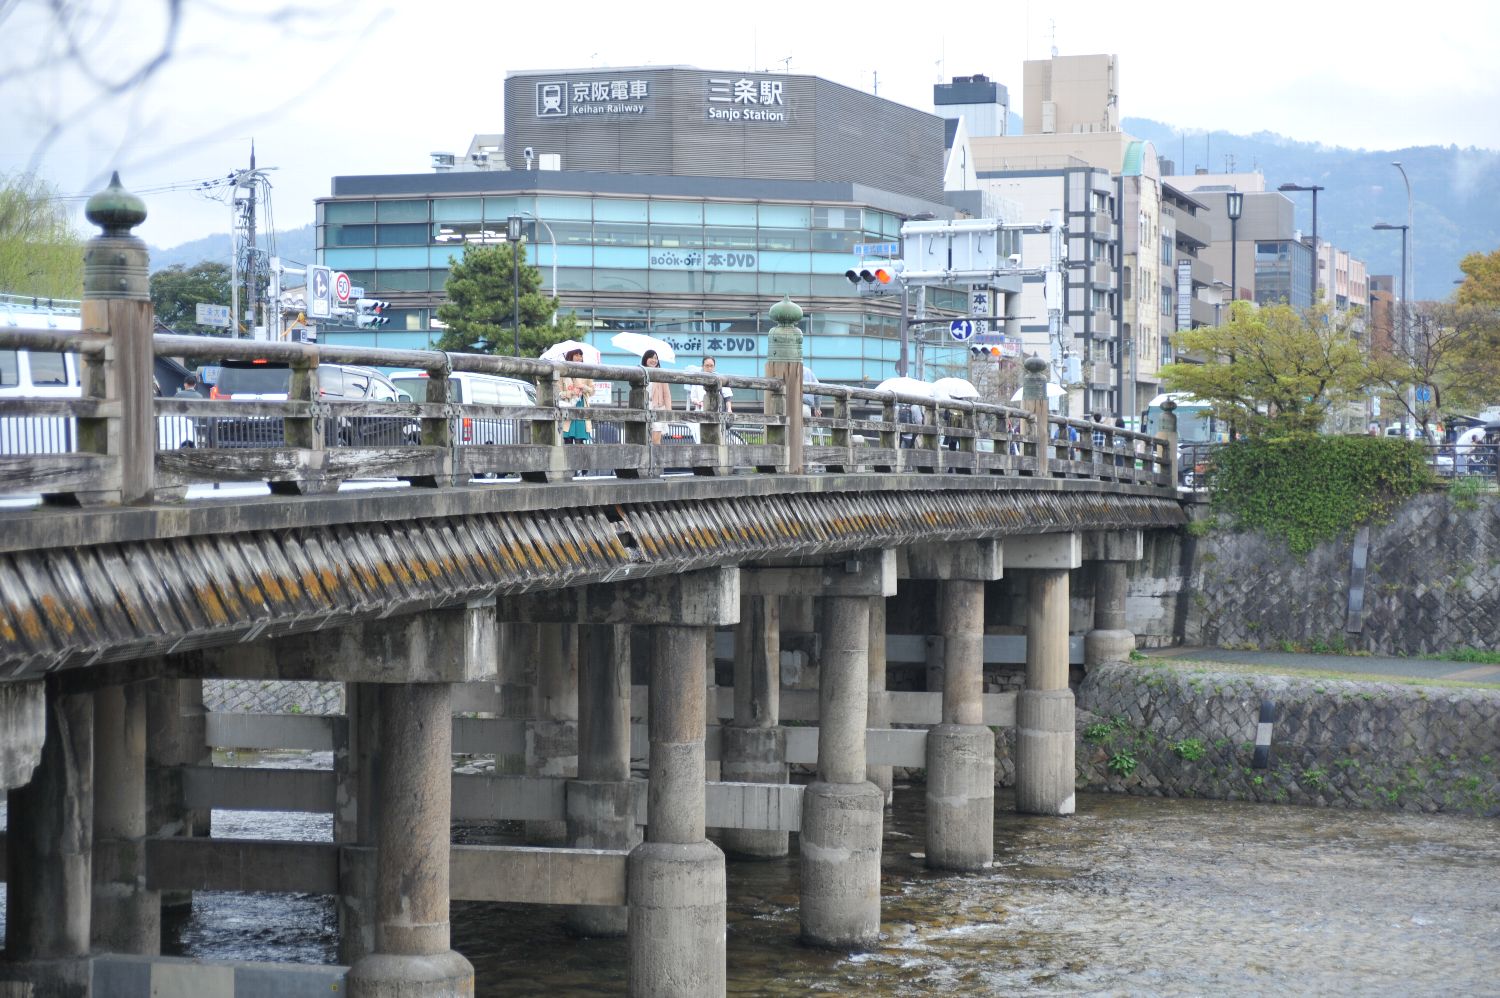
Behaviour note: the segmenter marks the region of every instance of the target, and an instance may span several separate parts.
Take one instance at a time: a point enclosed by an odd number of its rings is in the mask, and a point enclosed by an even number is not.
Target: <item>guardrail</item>
[[[86,324],[85,331],[0,329],[0,348],[77,354],[77,397],[0,399],[0,495],[38,494],[55,505],[173,500],[197,483],[265,482],[275,494],[308,494],[332,490],[349,479],[391,478],[434,489],[494,478],[531,483],[563,481],[581,472],[640,480],[677,468],[701,475],[788,473],[944,473],[1080,478],[1171,488],[1173,454],[1163,439],[1093,423],[976,401],[938,399],[822,384],[801,384],[802,405],[788,412],[789,386],[780,380],[467,354],[163,335],[143,339],[153,354],[202,363],[255,359],[288,365],[288,388],[285,401],[147,397],[150,377],[122,377],[122,341]],[[419,369],[427,374],[426,401],[330,400],[318,390],[320,364]],[[521,379],[535,388],[535,406],[451,403],[448,378],[457,371]],[[560,406],[565,378],[606,379],[629,387],[624,406]],[[705,410],[662,412],[648,407],[653,382],[705,386]],[[761,413],[725,412],[720,387],[761,395]],[[697,427],[691,438],[652,445],[652,423],[666,420]],[[564,432],[574,419],[593,420],[600,431],[591,443],[570,447]],[[501,434],[475,433],[474,427],[502,428]],[[134,371],[150,368],[136,357]]]

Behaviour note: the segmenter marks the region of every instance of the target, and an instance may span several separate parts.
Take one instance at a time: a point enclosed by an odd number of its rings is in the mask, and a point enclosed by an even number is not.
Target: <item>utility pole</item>
[[[256,253],[256,194],[257,182],[254,144],[252,139],[248,176],[249,182],[249,192],[247,202],[247,289],[246,302],[250,317],[250,334],[253,338],[259,304],[259,270]]]

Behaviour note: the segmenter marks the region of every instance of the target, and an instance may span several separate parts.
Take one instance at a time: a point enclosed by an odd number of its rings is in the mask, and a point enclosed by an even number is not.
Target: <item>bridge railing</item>
[[[353,479],[401,479],[419,487],[447,487],[485,478],[554,483],[583,472],[638,479],[682,469],[700,475],[783,473],[790,465],[789,433],[794,422],[802,423],[804,469],[810,473],[910,472],[1081,478],[1171,487],[1169,451],[1159,439],[1099,424],[1049,415],[1043,427],[1029,410],[962,399],[937,399],[823,384],[804,384],[802,419],[791,420],[782,380],[484,355],[157,334],[148,340],[153,358],[180,358],[192,366],[234,361],[284,366],[285,399],[154,398],[145,411],[154,427],[148,453],[128,453],[131,434],[121,432],[126,406],[119,341],[98,329],[76,331],[0,329],[0,349],[69,354],[78,373],[76,383],[53,398],[0,398],[0,494],[39,493],[54,504],[118,501],[123,468],[148,471],[149,485],[140,498],[159,501],[179,498],[191,484],[265,482],[274,494],[317,494]],[[320,390],[320,366],[418,369],[426,374],[426,399],[343,397]],[[506,405],[451,402],[450,377],[458,372],[498,375],[532,385],[536,404]],[[648,405],[653,382],[705,388],[703,410],[656,412]],[[604,379],[627,388],[622,405],[571,405],[566,379]],[[696,427],[689,439],[653,445],[652,426],[668,420]],[[721,388],[761,397],[761,412],[728,412]],[[464,423],[505,428],[495,437],[464,432]],[[568,429],[584,422],[590,442],[573,445]]]

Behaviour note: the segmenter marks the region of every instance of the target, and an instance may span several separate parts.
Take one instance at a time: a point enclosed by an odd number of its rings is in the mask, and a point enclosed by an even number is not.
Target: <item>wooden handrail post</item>
[[[310,347],[307,354],[290,362],[287,398],[290,403],[303,403],[304,415],[289,415],[283,418],[283,447],[302,453],[304,459],[299,463],[300,473],[295,479],[267,481],[271,494],[282,495],[315,494],[331,487],[336,490],[339,483],[327,481],[324,460],[327,435],[331,432],[337,439],[338,427],[329,425],[335,417],[326,415],[327,406],[320,405],[321,397],[318,381],[318,356]]]
[[[1166,472],[1166,485],[1175,488],[1178,481],[1178,463],[1179,459],[1177,418],[1175,414],[1177,403],[1169,397],[1162,404],[1161,432],[1159,436],[1162,441],[1163,456]],[[1155,463],[1153,459],[1151,472],[1155,472]]]
[[[1030,414],[1034,459],[1034,477],[1045,477],[1049,476],[1049,459],[1051,451],[1050,424],[1050,412],[1046,388],[1048,363],[1040,357],[1032,356],[1026,359],[1023,365],[1025,373],[1023,377],[1023,406]]]
[[[630,380],[627,404],[628,409],[643,416],[642,420],[629,420],[621,423],[620,434],[621,443],[638,447],[645,458],[635,468],[616,468],[616,477],[621,478],[644,478],[657,477],[662,469],[657,454],[651,447],[650,381],[648,369],[642,368],[640,377]]]
[[[767,377],[782,380],[784,387],[784,415],[786,422],[785,444],[787,473],[803,474],[804,425],[802,409],[802,381],[804,376],[801,331],[798,325],[803,316],[803,310],[786,296],[769,309],[770,317],[778,324],[770,330]]]
[[[139,504],[152,502],[155,482],[156,426],[154,407],[153,342],[154,311],[149,296],[149,256],[146,244],[130,232],[147,218],[144,201],[124,189],[116,172],[107,187],[89,198],[84,215],[103,232],[90,240],[85,251],[84,284],[81,321],[83,329],[107,332],[111,340],[104,356],[102,384],[104,398],[120,403],[118,421],[83,421],[80,425],[80,448],[116,457],[109,481],[101,482],[97,492],[75,494],[75,500]],[[85,372],[93,390],[100,389],[98,370]]]

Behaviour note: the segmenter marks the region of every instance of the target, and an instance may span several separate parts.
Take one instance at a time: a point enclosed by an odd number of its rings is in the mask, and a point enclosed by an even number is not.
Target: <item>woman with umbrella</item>
[[[562,379],[560,388],[559,405],[581,407],[585,406],[595,390],[592,378],[568,376]],[[591,440],[590,430],[587,420],[579,417],[571,420],[563,435],[564,444],[577,444],[586,443]],[[572,363],[582,363],[584,359],[583,349],[575,347],[566,351],[563,360]]]
[[[664,381],[652,380],[649,384],[649,407],[654,417],[657,412],[671,413],[672,405],[670,385]],[[659,368],[661,363],[657,349],[647,349],[641,357],[641,365],[649,370]],[[651,424],[651,439],[653,445],[660,445],[667,426],[665,419],[657,420],[653,418]]]

